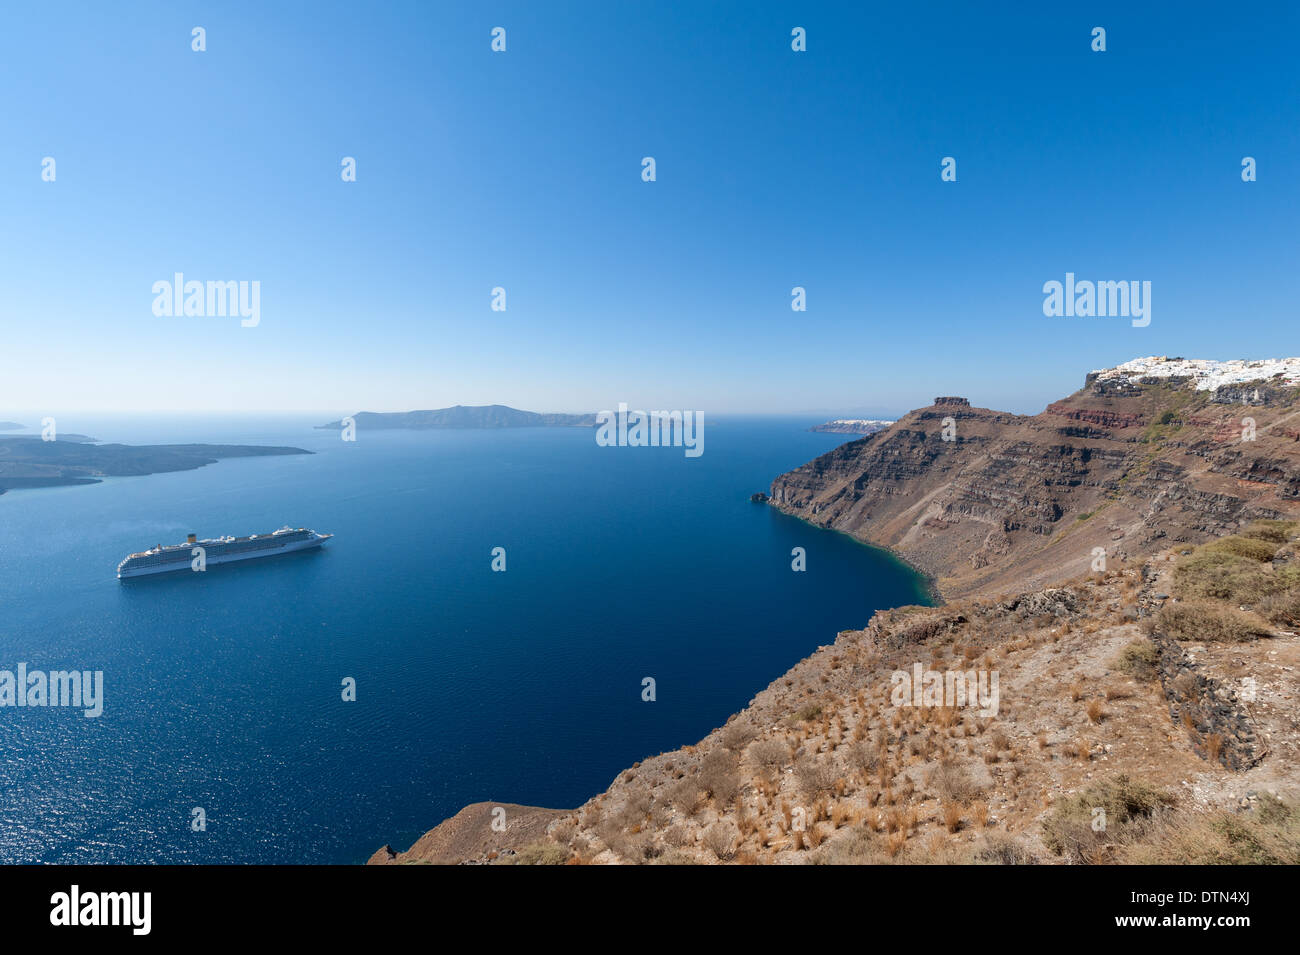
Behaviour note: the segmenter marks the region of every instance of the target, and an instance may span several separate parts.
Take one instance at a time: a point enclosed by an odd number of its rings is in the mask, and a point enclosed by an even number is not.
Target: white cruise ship
[[[199,547],[206,565],[240,561],[271,556],[318,547],[333,536],[302,528],[292,529],[287,526],[268,534],[198,540],[194,534],[189,534],[186,543],[171,545],[158,545],[147,551],[131,554],[119,563],[116,574],[119,579],[193,569],[193,561],[200,556]]]

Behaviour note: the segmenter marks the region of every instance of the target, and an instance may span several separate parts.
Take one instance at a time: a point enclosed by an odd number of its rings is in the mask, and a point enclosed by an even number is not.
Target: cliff
[[[1296,383],[1280,376],[1256,382],[1235,365],[1145,359],[1130,370],[1092,373],[1081,390],[1032,417],[972,407],[965,398],[943,397],[880,432],[836,449],[773,481],[770,503],[794,515],[891,548],[934,576],[949,601],[939,608],[904,607],[876,614],[863,630],[845,630],[758,693],[746,708],[697,743],[638,762],[577,810],[552,816],[530,807],[512,835],[490,830],[491,804],[476,804],[431,831],[404,858],[386,848],[371,862],[497,860],[584,863],[1300,863],[1300,691],[1292,674],[1300,662],[1300,414]],[[1094,826],[1100,806],[1108,825]]]
[[[1052,580],[1087,572],[1098,546],[1110,557],[1135,557],[1172,544],[1195,543],[1224,534],[1249,519],[1282,516],[1300,499],[1300,457],[1297,389],[1262,386],[1269,403],[1242,407],[1184,380],[1148,379],[1117,390],[1107,380],[1091,376],[1084,389],[1030,417],[971,407],[964,399],[942,398],[903,417],[889,429],[837,448],[772,482],[769,502],[787,513],[893,550],[933,578],[942,594],[952,596],[1044,585]]]

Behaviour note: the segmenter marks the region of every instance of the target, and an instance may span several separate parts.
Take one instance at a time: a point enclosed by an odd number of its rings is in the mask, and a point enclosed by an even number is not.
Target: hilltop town
[[[1145,379],[1188,379],[1196,389],[1214,392],[1226,385],[1237,385],[1249,382],[1290,385],[1300,382],[1300,358],[1222,361],[1199,359],[1171,358],[1162,356],[1135,359],[1110,369],[1091,372],[1089,379],[1110,382],[1138,383]]]
[[[872,419],[835,419],[828,422],[814,426],[810,430],[816,432],[864,435],[873,434],[890,426],[894,422],[890,420]]]

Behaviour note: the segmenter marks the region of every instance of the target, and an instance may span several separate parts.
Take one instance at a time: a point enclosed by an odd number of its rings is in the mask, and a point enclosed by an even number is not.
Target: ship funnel
[[[191,533],[187,535],[187,542],[191,544],[196,543],[196,534]]]

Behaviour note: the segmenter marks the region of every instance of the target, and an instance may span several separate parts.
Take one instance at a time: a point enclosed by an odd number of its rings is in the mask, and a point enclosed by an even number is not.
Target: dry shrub
[[[688,844],[692,841],[691,835],[687,828],[679,824],[674,824],[664,831],[661,838],[665,845],[672,847],[679,848]]]
[[[773,740],[764,740],[753,743],[748,750],[749,756],[770,776],[774,776],[791,759],[791,751],[789,745],[783,741]]]
[[[1244,538],[1229,538],[1199,547],[1175,566],[1173,592],[1182,599],[1206,598],[1232,601],[1238,604],[1253,604],[1270,595],[1282,592],[1300,583],[1300,568],[1288,566],[1275,570],[1267,561],[1271,560],[1277,548],[1267,542]]]
[[[808,796],[819,796],[832,791],[837,777],[832,763],[828,760],[820,760],[809,757],[802,757],[795,763],[795,774],[799,782],[801,791]]]
[[[1039,860],[1022,844],[1009,836],[1001,835],[990,835],[985,841],[983,846],[975,852],[974,861],[983,864],[1010,865],[1021,865],[1038,864]]]
[[[1172,804],[1172,796],[1123,774],[1094,784],[1059,801],[1050,816],[1043,822],[1044,842],[1050,850],[1072,862],[1092,862],[1110,861],[1112,845],[1121,842],[1154,814]],[[1104,828],[1097,828],[1097,821],[1104,818]]]
[[[1099,724],[1106,715],[1102,702],[1095,698],[1088,701],[1086,705],[1085,710],[1088,720],[1095,724]]]
[[[728,820],[721,820],[710,825],[703,835],[702,841],[705,847],[720,861],[726,862],[734,858],[739,841],[739,833],[736,826]]]
[[[569,861],[570,855],[567,850],[545,840],[538,840],[523,847],[512,856],[505,856],[498,860],[498,864],[531,865],[564,865]]]
[[[737,753],[744,749],[758,734],[757,728],[747,721],[737,719],[728,724],[719,736],[723,746],[732,751]]]
[[[696,865],[700,863],[692,856],[679,850],[674,849],[660,855],[652,860],[650,864],[657,865]]]
[[[1183,601],[1163,607],[1156,617],[1157,625],[1161,630],[1176,639],[1185,641],[1246,642],[1271,633],[1257,617],[1225,605],[1208,601]]]
[[[1284,520],[1256,520],[1240,533],[1240,537],[1252,538],[1278,545],[1282,545],[1288,541],[1300,522]]]
[[[807,722],[821,718],[823,708],[820,703],[812,703],[806,705],[793,713],[789,716],[789,721],[794,722]]]
[[[1115,668],[1141,682],[1148,682],[1156,677],[1159,656],[1157,648],[1151,641],[1143,639],[1130,643],[1122,649],[1113,664]]]
[[[816,849],[821,843],[825,836],[825,832],[820,824],[814,824],[808,830],[806,842],[809,849]]]
[[[720,809],[730,804],[740,790],[740,778],[737,771],[738,761],[736,755],[728,750],[716,749],[708,754],[701,763],[698,779],[701,787]]]
[[[1139,865],[1300,865],[1300,807],[1265,795],[1252,812],[1239,812],[1223,810],[1206,813],[1183,812],[1162,814],[1117,849],[1117,862]]]
[[[1269,595],[1258,602],[1258,611],[1271,622],[1279,626],[1291,628],[1300,626],[1300,588],[1294,587],[1280,593]]]
[[[556,843],[563,846],[569,846],[573,841],[577,833],[577,820],[570,816],[559,821],[552,826],[549,834]]]
[[[696,777],[688,776],[676,782],[670,789],[668,796],[671,805],[690,816],[696,813],[705,795],[705,791]]]
[[[928,788],[936,794],[943,801],[959,803],[969,802],[981,794],[980,787],[972,781],[967,772],[952,758],[945,758],[930,772],[927,782]]]
[[[1214,554],[1223,554],[1250,559],[1261,563],[1271,561],[1277,552],[1279,542],[1275,543],[1258,537],[1230,536],[1204,545],[1203,552]]]

